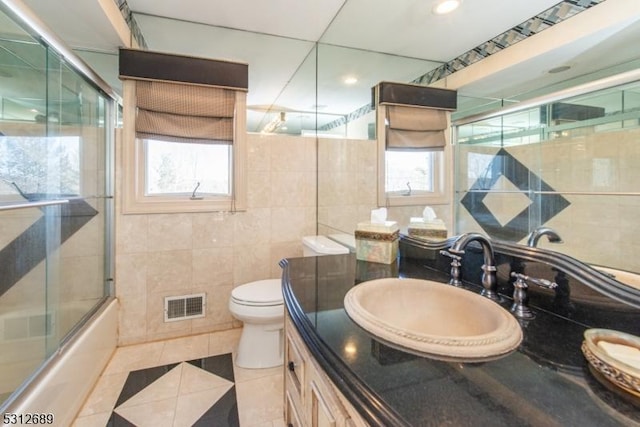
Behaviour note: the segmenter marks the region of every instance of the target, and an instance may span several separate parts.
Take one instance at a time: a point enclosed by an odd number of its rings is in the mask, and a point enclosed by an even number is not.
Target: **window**
[[[230,145],[202,144],[171,142],[144,139],[137,142],[143,145],[145,166],[144,189],[145,196],[179,196],[183,195],[204,197],[205,195],[227,197],[231,196],[232,188],[232,151]]]
[[[385,187],[386,193],[393,193],[399,195],[406,195],[427,194],[434,191],[434,173],[435,163],[438,153],[427,151],[410,151],[412,152],[388,150],[385,153],[385,163],[386,161],[385,174],[386,180]]]
[[[123,166],[123,193],[122,210],[125,214],[148,213],[168,213],[242,210],[246,208],[246,180],[245,176],[246,142],[246,91],[158,82],[142,82],[128,79],[123,81],[124,97],[124,107],[122,136]]]
[[[378,205],[383,206],[391,206],[443,204],[448,202],[448,187],[450,180],[451,167],[446,167],[450,162],[449,152],[450,148],[448,130],[440,133],[439,138],[443,140],[433,147],[414,147],[408,141],[414,137],[401,136],[400,146],[390,146],[388,139],[389,133],[388,105],[378,105],[377,112],[377,125],[379,164]]]
[[[81,139],[76,136],[44,137],[12,136],[0,136],[0,196],[14,196],[19,195],[30,200],[53,198],[62,198],[79,195],[81,191],[81,176],[80,163]]]

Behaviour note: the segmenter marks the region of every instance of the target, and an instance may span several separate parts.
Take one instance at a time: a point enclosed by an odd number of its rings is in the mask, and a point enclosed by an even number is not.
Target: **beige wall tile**
[[[246,246],[238,246],[234,247],[234,285],[236,286],[250,282],[270,278],[272,269],[270,252],[270,248],[265,245],[248,245]]]
[[[174,290],[169,291],[149,292],[147,296],[146,315],[147,335],[151,341],[191,335],[191,320],[164,322],[164,299],[167,297],[183,295],[183,291]]]
[[[149,250],[154,251],[168,251],[186,249],[191,249],[192,245],[192,214],[161,214],[159,215],[150,215],[148,221],[148,238]]]
[[[192,281],[192,251],[188,250],[181,251],[149,252],[147,260],[147,293],[153,293],[167,291],[174,291],[178,296],[184,290],[190,288]]]
[[[234,225],[234,246],[241,246],[253,244],[269,244],[271,237],[270,233],[271,229],[271,208],[259,208],[236,214]]]
[[[274,136],[261,134],[249,133],[247,140],[247,148],[248,152],[247,157],[248,165],[248,169],[252,171],[271,171],[271,149]]]
[[[233,321],[233,317],[228,307],[229,302],[233,285],[229,284],[227,285],[195,289],[196,292],[206,292],[207,298],[206,314],[204,318],[196,319],[192,319],[192,327],[197,328],[207,325],[212,326],[216,325],[229,324]]]
[[[200,213],[192,215],[192,228],[193,232],[192,241],[192,248],[196,249],[203,248],[219,248],[224,247],[228,248],[234,246],[234,225],[238,214],[216,212],[214,213]]]
[[[142,253],[126,254],[116,255],[115,263],[117,267],[115,271],[115,284],[116,296],[120,298],[129,295],[133,295],[142,293],[146,293],[147,267],[147,253]]]
[[[291,206],[298,206],[308,204],[308,198],[309,188],[304,183],[307,177],[307,172],[280,172],[272,171],[271,176],[270,196],[272,207]]]
[[[315,213],[315,209],[304,207],[293,207],[289,208],[272,208],[271,229],[272,243],[276,243],[287,242],[295,240],[302,240],[301,236],[311,235],[315,234],[315,224],[316,220]]]
[[[274,184],[271,178],[271,173],[267,171],[254,171],[250,170],[248,173],[248,196],[247,194],[249,208],[263,208],[271,206],[272,194]]]
[[[147,339],[147,295],[146,290],[136,293],[129,293],[123,296],[118,296],[119,304],[119,340],[118,345],[125,345],[134,343],[145,342]]]
[[[233,284],[233,251],[229,248],[212,248],[208,249],[203,249],[193,250],[192,255],[192,285],[204,285],[212,288],[214,287]]]
[[[116,254],[146,252],[148,249],[147,241],[148,231],[148,215],[118,215],[116,221]]]

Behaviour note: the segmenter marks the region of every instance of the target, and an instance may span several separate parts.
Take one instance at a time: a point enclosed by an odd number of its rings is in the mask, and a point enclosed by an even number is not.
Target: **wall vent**
[[[205,292],[199,294],[185,295],[179,296],[165,297],[164,302],[164,321],[167,322],[197,318],[201,318],[205,316],[206,298]]]
[[[53,323],[52,315],[49,313],[27,316],[5,318],[0,329],[2,338],[4,341],[8,341],[32,338],[39,338],[47,336],[51,334]]]

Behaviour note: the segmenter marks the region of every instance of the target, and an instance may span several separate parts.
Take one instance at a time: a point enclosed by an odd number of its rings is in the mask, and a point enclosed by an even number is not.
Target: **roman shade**
[[[233,144],[233,121],[235,106],[235,91],[222,88],[154,81],[136,81],[136,104],[137,108],[136,123],[136,137],[142,139],[165,140],[183,142],[197,142]]]
[[[388,105],[386,110],[387,114],[386,120],[388,124],[386,128],[386,148],[399,150],[408,149],[440,149],[445,146],[446,141],[445,136],[445,131],[448,125],[446,111],[419,107],[392,105]]]
[[[122,48],[120,52],[119,74],[121,79],[135,81],[136,110],[135,131],[137,139],[150,139],[177,142],[189,142],[223,144],[234,144],[234,118],[236,114],[236,101],[238,92],[246,92],[248,84],[248,66],[245,64],[148,51]]]

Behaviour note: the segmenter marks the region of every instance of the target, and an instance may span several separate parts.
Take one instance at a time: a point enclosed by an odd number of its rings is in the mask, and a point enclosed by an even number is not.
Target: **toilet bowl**
[[[256,281],[242,285],[233,289],[229,304],[229,309],[233,316],[244,324],[236,355],[236,366],[253,369],[279,366],[283,364],[284,316],[284,305],[280,279],[269,279]]]
[[[266,279],[244,284],[233,289],[229,303],[229,309],[232,315],[244,324],[236,355],[235,364],[240,367],[254,369],[275,367],[283,364],[284,346],[284,304],[281,286],[281,279]],[[322,255],[345,254],[349,253],[349,249],[323,236],[305,236],[303,240],[304,256],[317,256]]]

